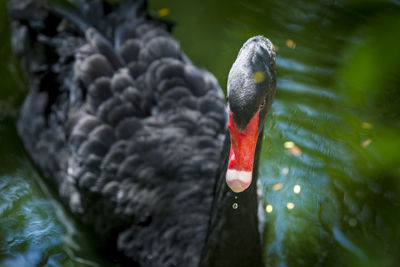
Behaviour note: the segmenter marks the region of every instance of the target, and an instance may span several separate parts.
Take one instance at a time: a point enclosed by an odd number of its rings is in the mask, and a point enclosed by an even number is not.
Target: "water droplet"
[[[233,209],[237,209],[238,208],[238,204],[237,203],[233,203],[232,207]]]

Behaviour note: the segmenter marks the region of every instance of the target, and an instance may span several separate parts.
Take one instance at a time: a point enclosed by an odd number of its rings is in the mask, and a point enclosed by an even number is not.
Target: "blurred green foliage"
[[[374,1],[362,2],[357,1],[349,3],[349,8],[367,15],[353,31],[352,42],[343,49],[343,59],[337,71],[337,85],[344,98],[344,104],[349,112],[343,115],[351,132],[347,138],[352,154],[352,164],[355,168],[354,175],[349,181],[347,177],[341,177],[344,185],[348,189],[342,191],[355,191],[354,196],[349,197],[358,207],[356,214],[362,224],[356,229],[347,229],[346,234],[353,237],[365,254],[364,260],[351,254],[351,262],[357,266],[397,266],[400,262],[400,228],[398,223],[400,216],[398,212],[400,205],[400,89],[400,54],[398,50],[398,42],[400,38],[400,6],[388,2]]]

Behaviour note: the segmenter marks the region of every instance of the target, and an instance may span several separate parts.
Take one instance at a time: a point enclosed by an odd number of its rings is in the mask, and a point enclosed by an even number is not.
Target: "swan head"
[[[238,193],[247,189],[252,183],[254,159],[256,155],[256,149],[257,143],[263,128],[265,118],[271,106],[276,89],[275,56],[275,52],[272,43],[266,38],[262,36],[255,36],[246,41],[240,50],[236,60],[233,64],[229,74],[227,88],[229,117],[228,128],[230,135],[231,143],[228,167],[226,175],[226,181],[231,190]]]

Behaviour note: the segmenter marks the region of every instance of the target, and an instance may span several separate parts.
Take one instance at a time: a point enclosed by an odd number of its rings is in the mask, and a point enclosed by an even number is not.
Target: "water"
[[[400,37],[400,10],[398,1],[322,1],[318,3],[311,1],[268,0],[236,1],[167,1],[156,0],[149,3],[155,14],[177,22],[174,33],[187,55],[198,65],[206,68],[215,74],[224,89],[229,69],[243,42],[250,36],[261,34],[271,39],[277,50],[278,91],[270,114],[266,122],[260,169],[260,178],[264,191],[264,206],[267,218],[267,227],[265,233],[265,258],[268,266],[399,266],[400,230],[398,225],[400,201],[400,168],[398,152],[400,148],[400,90],[398,41]],[[0,266],[98,266],[113,265],[100,256],[91,236],[65,211],[57,198],[43,182],[25,155],[14,128],[13,121],[24,94],[24,83],[10,54],[4,4],[0,4],[0,31],[3,37],[0,45],[2,90],[0,96]]]
[[[0,129],[1,142],[0,157],[1,164],[0,177],[0,266],[76,266],[82,262],[86,266],[103,266],[102,260],[96,258],[93,245],[87,239],[81,225],[73,221],[71,215],[66,212],[55,197],[43,182],[24,154],[16,133],[13,123],[3,120]]]

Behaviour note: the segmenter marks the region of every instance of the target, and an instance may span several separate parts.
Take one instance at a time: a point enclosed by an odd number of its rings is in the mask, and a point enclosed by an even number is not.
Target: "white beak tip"
[[[233,192],[238,193],[242,192],[248,188],[250,186],[252,178],[252,172],[250,171],[239,171],[231,169],[228,169],[226,175],[226,182],[228,186]]]

